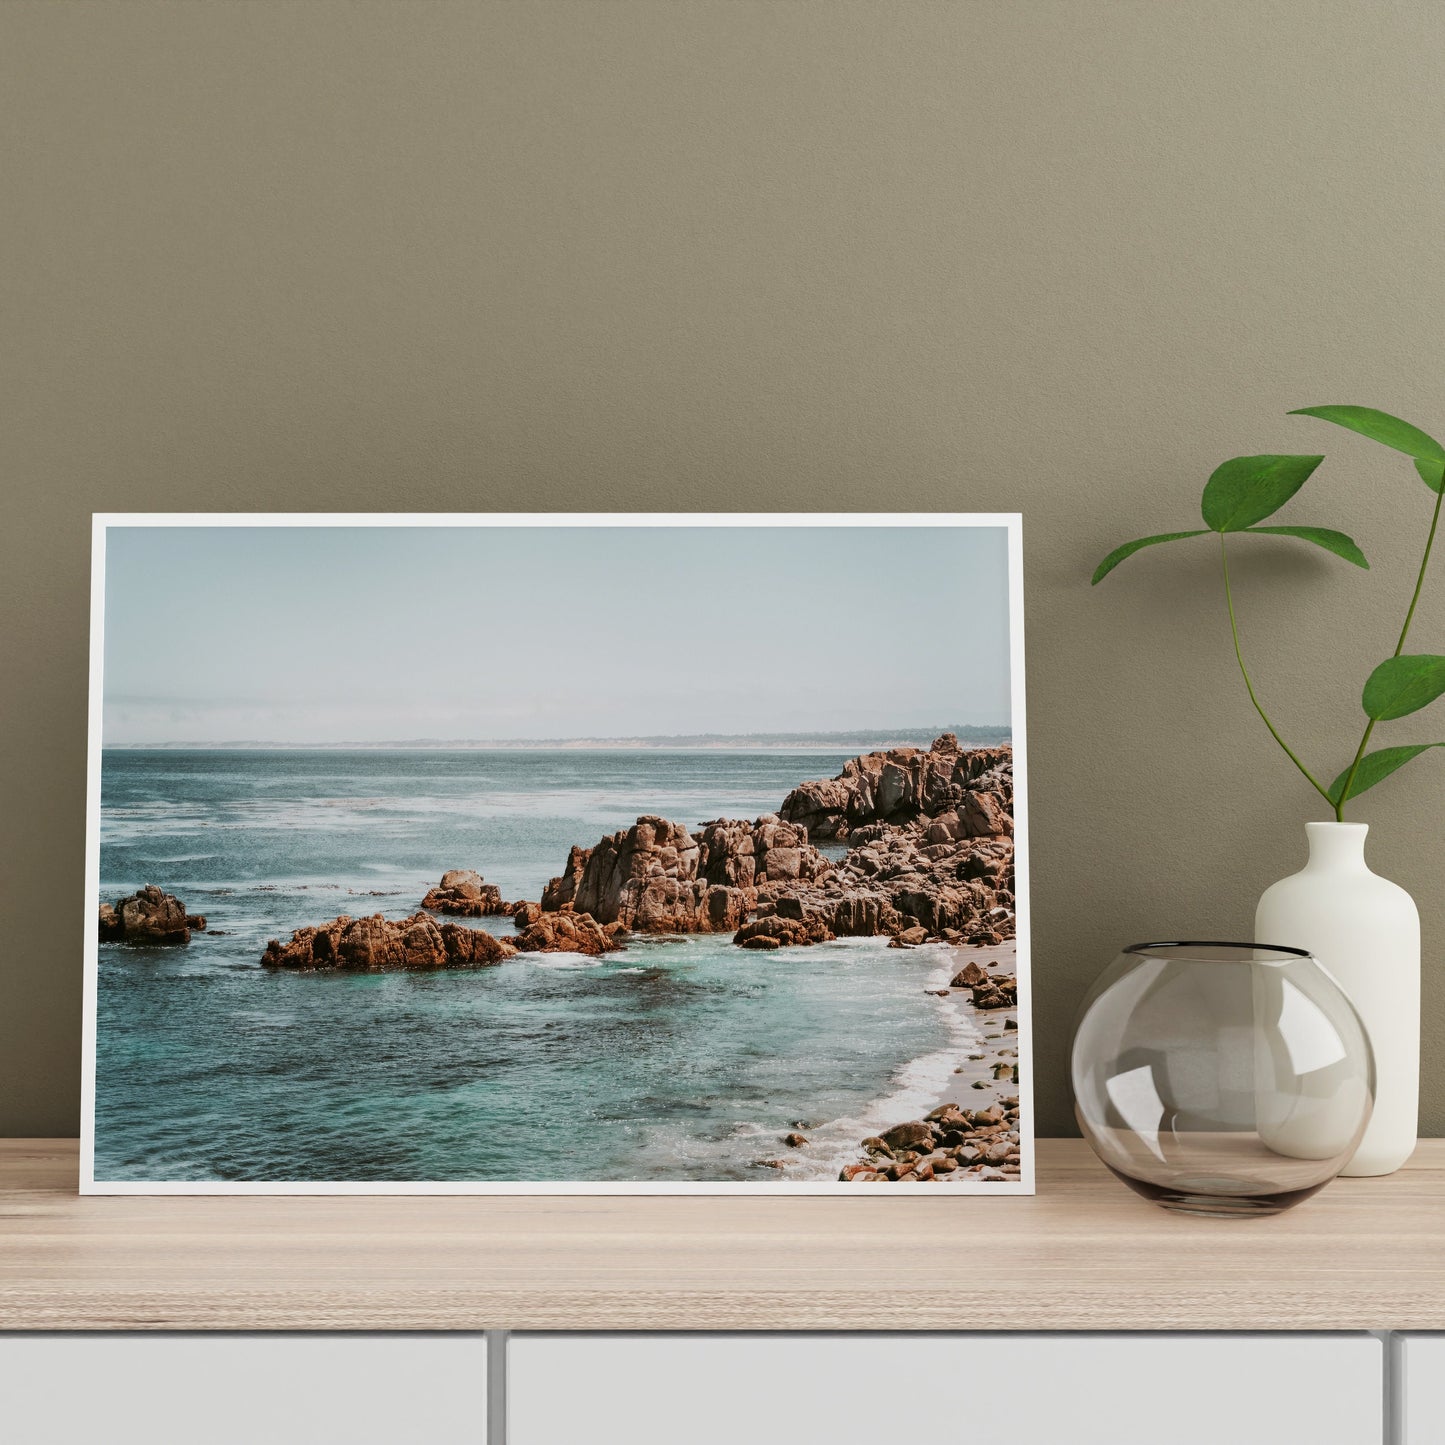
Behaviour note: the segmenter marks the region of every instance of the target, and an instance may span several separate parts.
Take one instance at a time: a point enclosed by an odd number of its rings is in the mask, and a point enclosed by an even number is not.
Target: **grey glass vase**
[[[1238,943],[1144,943],[1125,949],[1089,992],[1081,1010],[1071,1056],[1077,1120],[1085,1137],[1106,1166],[1131,1188],[1168,1209],[1217,1216],[1245,1217],[1274,1214],[1306,1199],[1335,1177],[1351,1157],[1371,1116],[1375,1065],[1363,1026],[1342,990],[1304,950]]]

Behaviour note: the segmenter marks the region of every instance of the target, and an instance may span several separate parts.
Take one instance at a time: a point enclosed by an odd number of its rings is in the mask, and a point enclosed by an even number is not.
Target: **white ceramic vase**
[[[1392,1173],[1409,1158],[1417,1143],[1420,1033],[1420,934],[1418,913],[1409,893],[1368,869],[1363,853],[1368,824],[1313,822],[1305,824],[1310,855],[1305,868],[1267,888],[1257,907],[1255,937],[1258,943],[1304,948],[1332,975],[1360,1015],[1375,1055],[1376,1097],[1373,1115],[1359,1146],[1343,1173],[1347,1176],[1371,1176]]]

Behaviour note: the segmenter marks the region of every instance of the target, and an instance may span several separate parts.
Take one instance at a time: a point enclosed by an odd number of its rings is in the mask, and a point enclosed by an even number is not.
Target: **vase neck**
[[[1311,822],[1305,825],[1309,850],[1309,869],[1316,870],[1345,868],[1364,869],[1364,845],[1369,825],[1357,823]]]

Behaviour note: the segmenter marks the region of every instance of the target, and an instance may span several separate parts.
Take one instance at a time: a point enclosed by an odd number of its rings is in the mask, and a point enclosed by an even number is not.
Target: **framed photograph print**
[[[1021,528],[1017,515],[166,515],[94,518],[83,1192],[853,1193],[870,1184],[894,1198],[1033,1190]]]

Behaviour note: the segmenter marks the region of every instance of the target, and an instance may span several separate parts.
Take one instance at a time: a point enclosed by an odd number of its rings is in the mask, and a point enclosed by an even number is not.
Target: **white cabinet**
[[[0,1334],[0,1439],[18,1445],[384,1445],[484,1445],[486,1437],[486,1347],[484,1335],[357,1335],[113,1334]]]
[[[1403,1391],[1403,1420],[1402,1445],[1440,1445],[1445,1439],[1445,1335],[1432,1334],[1404,1336],[1400,1342]]]
[[[1381,1445],[1384,1414],[1383,1342],[1369,1335],[781,1334],[522,1334],[507,1340],[507,1445],[875,1445],[880,1439],[921,1439],[950,1445]],[[0,1334],[0,1440],[9,1445],[486,1445],[489,1410],[500,1406],[500,1375],[488,1404],[486,1340],[481,1334]],[[1405,1341],[1405,1445],[1445,1443],[1445,1336],[1416,1336]]]
[[[1383,1344],[1370,1335],[972,1335],[515,1335],[508,1341],[508,1445],[799,1445],[802,1441],[846,1445],[918,1439],[950,1445],[1299,1445],[1382,1445]]]

